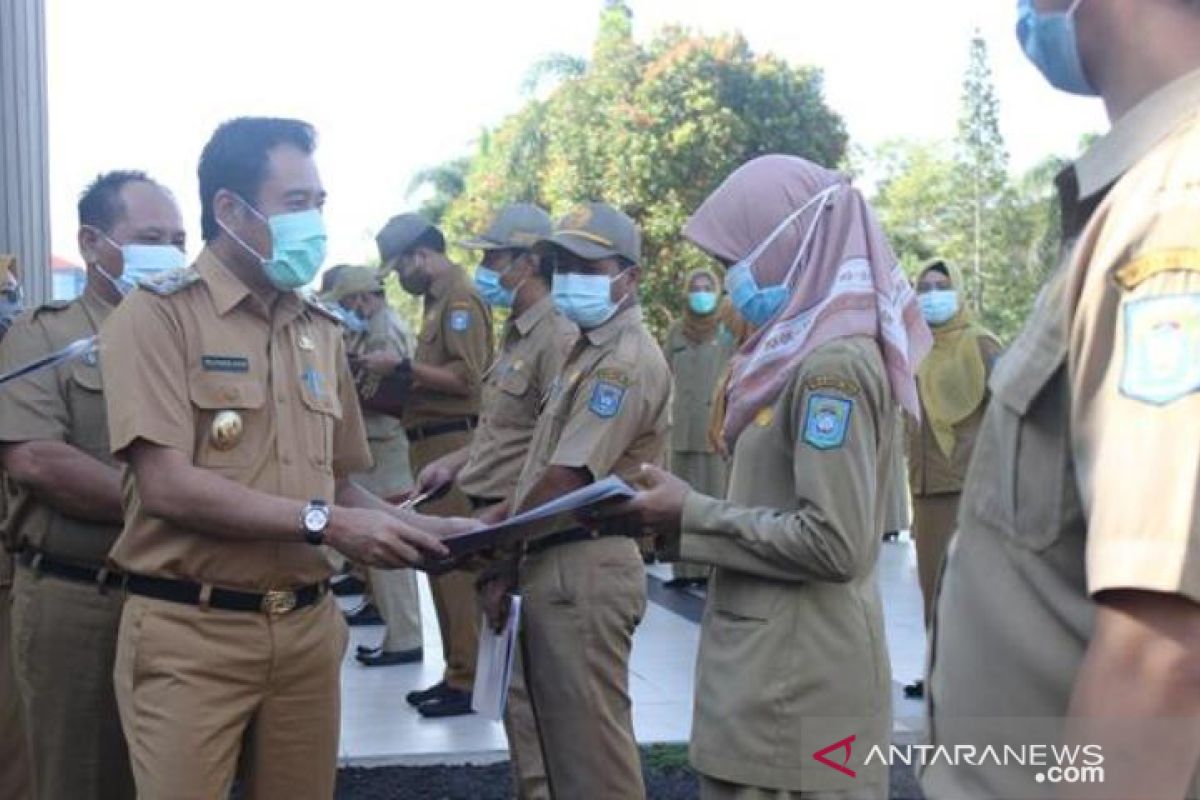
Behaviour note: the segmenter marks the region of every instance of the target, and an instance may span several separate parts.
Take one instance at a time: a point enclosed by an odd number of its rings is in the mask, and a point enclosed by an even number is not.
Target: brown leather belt
[[[533,555],[558,546],[579,542],[617,536],[629,538],[636,538],[632,534],[621,532],[609,532],[595,531],[583,528],[574,528],[530,541],[525,546],[525,555]]]
[[[284,614],[316,604],[326,593],[328,583],[322,582],[305,586],[294,590],[273,590],[263,593],[234,590],[212,587],[206,605],[214,609],[251,612],[260,612],[275,616]],[[203,586],[193,582],[129,574],[125,584],[127,591],[131,594],[190,605],[202,605]]]
[[[470,431],[478,425],[478,416],[471,416],[466,418],[424,425],[406,429],[406,436],[410,442],[414,442],[456,432]]]
[[[82,565],[61,560],[36,551],[26,550],[19,554],[17,562],[39,575],[43,574],[66,580],[111,588],[118,588],[124,583],[124,575],[120,572],[101,567]]]

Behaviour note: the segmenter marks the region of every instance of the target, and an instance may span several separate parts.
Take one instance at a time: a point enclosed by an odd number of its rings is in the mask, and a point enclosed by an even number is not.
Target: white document
[[[492,630],[485,617],[481,624],[474,686],[472,700],[472,710],[484,717],[498,721],[502,720],[515,661],[521,610],[521,596],[512,594],[510,612],[503,631],[497,634]]]

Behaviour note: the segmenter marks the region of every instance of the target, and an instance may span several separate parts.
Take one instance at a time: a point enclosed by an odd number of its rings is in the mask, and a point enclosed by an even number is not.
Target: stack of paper
[[[516,654],[521,606],[521,596],[512,595],[509,615],[503,630],[499,633],[494,633],[485,616],[480,626],[480,636],[471,708],[480,715],[497,721],[502,720]]]

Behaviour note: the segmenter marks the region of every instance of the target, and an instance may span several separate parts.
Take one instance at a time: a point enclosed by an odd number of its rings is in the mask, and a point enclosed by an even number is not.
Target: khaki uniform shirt
[[[704,775],[738,784],[796,791],[867,790],[886,798],[888,780],[887,767],[863,765],[869,750],[875,743],[887,747],[891,734],[891,679],[876,568],[894,478],[897,412],[878,343],[868,337],[849,337],[826,343],[807,357],[771,407],[764,407],[736,440],[727,502],[692,492],[685,500],[679,553],[686,561],[713,565],[697,663],[695,716],[690,752],[692,764]],[[854,780],[813,759],[815,750],[856,735],[849,767],[858,774]],[[829,757],[842,764],[842,753]]]
[[[623,310],[601,326],[584,332],[575,344],[541,414],[513,498],[512,509],[517,511],[549,466],[586,468],[596,480],[615,474],[627,480],[637,475],[643,463],[663,464],[669,421],[670,374],[660,349],[644,326],[641,308],[636,306]]]
[[[920,424],[908,417],[906,424],[908,455],[909,482],[914,496],[920,497],[961,492],[970,460],[987,405],[986,395],[978,409],[954,427],[955,445],[949,458],[942,452],[930,425]],[[989,370],[1002,351],[998,342],[991,337],[979,336],[978,342],[984,361]],[[927,418],[922,405],[923,419]]]
[[[270,311],[207,249],[190,269],[168,273],[126,298],[101,330],[102,350],[112,451],[119,456],[138,438],[183,453],[196,465],[254,490],[303,501],[334,498],[336,479],[371,467],[362,419],[339,325],[329,313],[293,293],[283,294]],[[128,572],[250,590],[291,589],[329,577],[330,567],[321,550],[303,542],[224,540],[217,532],[190,530],[146,514],[129,470],[124,484],[126,523],[110,558]],[[240,419],[240,436],[216,437],[213,423],[218,415]]]
[[[675,322],[667,333],[664,354],[673,375],[672,425],[670,448],[676,452],[713,453],[714,449],[708,438],[714,389],[736,348],[736,344],[723,326],[712,339],[697,346],[683,335],[683,322]]]
[[[469,396],[450,395],[424,388],[418,382],[413,386],[402,421],[407,429],[441,421],[461,419],[479,414],[483,375],[491,359],[493,348],[493,337],[489,311],[462,270],[457,269],[435,282],[425,300],[424,318],[416,349],[415,362],[451,370],[465,380],[472,388]]]
[[[538,416],[550,387],[560,374],[567,355],[579,335],[578,328],[555,309],[552,298],[547,296],[506,325],[500,353],[484,378],[483,397],[479,426],[473,435],[468,462],[459,474],[458,485],[469,496],[499,500],[509,498],[515,488],[536,427]]]
[[[103,381],[97,357],[93,354],[32,374],[7,385],[0,397],[0,441],[11,443],[44,440],[63,442],[106,464],[117,466],[109,452]],[[29,548],[82,565],[101,566],[120,530],[120,526],[93,522],[65,516],[20,485],[5,478],[10,496],[5,536],[19,549]],[[113,308],[90,290],[72,302],[48,304],[18,319],[0,345],[0,371],[8,371],[61,349],[79,339],[94,336]]]
[[[1200,82],[1199,70],[1154,94],[1125,116],[1060,181],[1068,242],[1077,239],[1069,257],[1045,291],[1023,332],[997,364],[989,383],[992,393],[961,503],[960,528],[947,556],[934,623],[930,680],[933,744],[1062,742],[1061,717],[1066,713],[1078,668],[1094,629],[1094,596],[1107,590],[1130,589],[1175,594],[1200,603],[1200,465]],[[938,765],[925,769],[922,781],[929,798],[1037,796],[1047,794],[1030,769]]]
[[[373,465],[371,471],[353,476],[357,484],[380,497],[388,497],[412,486],[412,477],[408,453],[408,442],[401,420],[389,414],[363,410],[363,418]],[[360,334],[350,333],[346,338],[348,354],[358,356],[380,351],[388,351],[402,358],[411,357],[413,348],[411,337],[405,324],[392,309],[384,307],[369,320],[367,330]],[[365,371],[358,379],[360,393],[365,384],[377,379]]]

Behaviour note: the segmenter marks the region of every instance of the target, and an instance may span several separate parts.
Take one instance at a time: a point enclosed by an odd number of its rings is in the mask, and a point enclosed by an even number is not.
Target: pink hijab
[[[883,355],[893,396],[915,419],[921,416],[914,373],[932,345],[932,335],[920,314],[915,295],[866,199],[839,174],[797,157],[770,154],[749,162],[734,172],[710,195],[687,223],[683,234],[700,248],[731,264],[747,257],[793,214],[825,192],[824,196],[785,225],[752,264],[751,271],[760,288],[787,282],[791,296],[773,319],[751,335],[732,362],[723,435],[730,448],[758,410],[773,403],[803,360],[819,346],[843,336],[866,335],[876,339]],[[790,269],[808,235],[808,247],[795,270]]]

